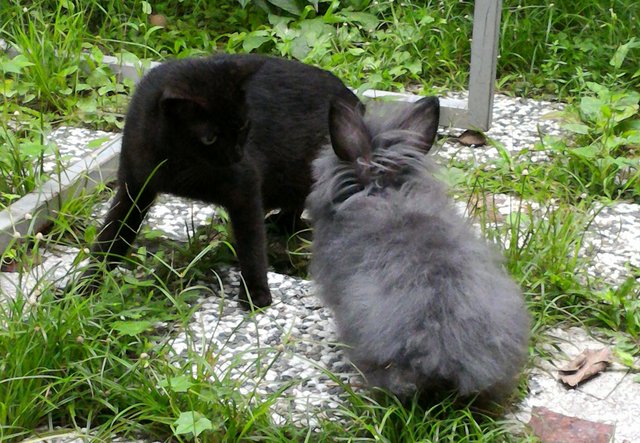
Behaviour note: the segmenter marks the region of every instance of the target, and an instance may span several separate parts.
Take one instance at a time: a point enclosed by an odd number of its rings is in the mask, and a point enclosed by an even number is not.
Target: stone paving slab
[[[539,141],[541,136],[556,136],[562,134],[559,122],[550,117],[565,107],[560,103],[522,98],[514,98],[499,94],[494,96],[493,124],[491,128],[485,133],[488,138],[498,143],[513,155],[524,149],[530,149]],[[449,138],[437,152],[438,157],[445,159],[453,158],[457,160],[480,164],[500,158],[499,150],[492,146],[475,147],[461,145],[453,138]],[[548,155],[543,151],[530,154],[532,161],[544,161],[549,159]],[[467,93],[449,94],[449,98],[467,99]],[[461,130],[452,128],[449,133],[455,136],[460,134]]]
[[[585,245],[581,253],[593,259],[588,269],[589,273],[595,276],[600,277],[610,284],[619,284],[634,273],[640,279],[640,205],[626,202],[617,202],[613,205],[596,208],[596,214],[591,227],[587,232],[584,239]]]
[[[43,159],[43,169],[45,173],[51,173],[56,171],[59,165],[63,169],[81,160],[85,155],[95,151],[104,144],[115,139],[120,134],[109,132],[64,126],[56,129],[46,139],[57,147],[55,150],[46,154]]]
[[[552,411],[545,407],[535,407],[532,412],[532,418],[528,425],[532,430],[533,434],[537,436],[544,443],[573,443],[577,441],[584,443],[609,443],[613,438],[615,427],[612,425],[599,422],[594,422],[560,414]]]
[[[550,343],[544,347],[552,354],[551,360],[536,359],[536,363],[529,376],[529,394],[522,403],[520,412],[515,415],[524,424],[530,420],[532,407],[543,406],[555,412],[587,420],[615,425],[614,443],[633,442],[640,442],[640,383],[634,381],[635,374],[631,373],[627,368],[615,362],[604,372],[574,389],[568,388],[558,381],[557,369],[586,349],[595,349],[616,344],[613,339],[591,336],[587,330],[581,328],[574,327],[566,329],[557,328],[547,332]]]
[[[177,241],[187,242],[199,228],[207,227],[213,218],[218,218],[221,209],[207,203],[168,195],[160,195],[153,206],[149,210],[143,227],[161,232],[164,238]],[[96,220],[103,220],[108,210],[110,202],[102,202],[94,207],[92,215]]]
[[[201,283],[209,288],[201,297],[189,331],[194,338],[196,349],[213,346],[220,354],[220,369],[243,379],[244,389],[266,394],[288,384],[284,394],[272,409],[274,419],[292,418],[306,424],[315,416],[335,418],[332,410],[346,399],[342,388],[326,375],[325,369],[337,373],[341,382],[360,385],[361,381],[341,351],[330,314],[314,296],[312,282],[269,272],[269,283],[274,295],[274,304],[252,320],[239,306],[236,297],[241,281],[237,269],[228,267],[217,270],[223,284],[221,289],[215,276]],[[586,346],[594,346],[600,341],[589,336],[588,331],[578,328],[549,330],[549,360],[537,359],[529,375],[529,393],[514,418],[522,423],[528,422],[532,406],[545,406],[553,411],[590,420],[614,424],[616,429],[615,443],[640,441],[640,385],[625,368],[615,365],[610,370],[575,389],[567,389],[557,381],[556,364],[577,354]],[[594,259],[589,272],[617,285],[640,263],[640,205],[620,202],[600,210],[585,237],[585,247],[581,252]],[[556,122],[542,118],[549,112],[561,109],[559,104],[497,96],[493,129],[488,133],[512,153],[533,145],[541,133],[560,133]],[[163,195],[150,212],[145,228],[163,231],[165,238],[184,242],[199,227],[205,226],[218,212],[210,205]],[[57,248],[46,251],[41,265],[24,274],[12,273],[0,274],[0,291],[6,295],[15,294],[17,287],[29,294],[31,303],[37,302],[36,283],[45,279],[64,286],[77,250]],[[447,141],[437,155],[444,159],[454,155],[460,160],[481,162],[497,157],[498,151],[490,147],[474,148]],[[523,203],[509,195],[495,195],[494,204],[499,217],[506,217]],[[53,134],[59,146],[65,145],[65,136],[76,149],[84,144],[79,140],[86,135],[65,128]],[[177,356],[186,356],[187,338],[183,332],[172,339],[172,347]],[[268,361],[275,360],[273,367],[260,373],[252,364],[259,352]],[[96,217],[101,218],[107,208],[105,203],[96,208]],[[70,150],[68,156],[83,154]]]

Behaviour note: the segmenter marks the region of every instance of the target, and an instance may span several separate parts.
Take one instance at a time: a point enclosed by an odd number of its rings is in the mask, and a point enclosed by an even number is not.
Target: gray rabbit
[[[381,387],[406,400],[417,393],[425,399],[455,391],[461,397],[477,396],[484,401],[501,401],[512,391],[527,357],[530,319],[520,290],[503,268],[500,254],[484,240],[478,239],[466,221],[456,212],[443,184],[434,177],[435,164],[425,155],[435,141],[439,116],[438,98],[427,97],[413,104],[390,106],[368,106],[366,115],[360,105],[354,106],[342,101],[333,101],[329,115],[332,150],[328,148],[313,163],[315,183],[307,202],[314,229],[311,271],[322,299],[332,311],[350,359],[363,373],[371,385]]]

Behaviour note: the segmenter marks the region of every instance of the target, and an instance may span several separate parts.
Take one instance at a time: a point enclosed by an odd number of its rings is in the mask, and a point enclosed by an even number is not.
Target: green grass
[[[157,331],[156,322],[169,321],[185,325],[191,309],[184,301],[185,297],[162,297],[162,287],[143,295],[148,286],[126,284],[104,292],[98,297],[80,297],[74,294],[61,300],[55,300],[50,291],[42,292],[39,303],[31,305],[21,298],[5,307],[0,320],[9,327],[1,332],[0,344],[4,357],[2,367],[3,378],[0,388],[0,440],[11,441],[28,436],[35,428],[51,423],[76,431],[85,426],[98,437],[106,438],[115,432],[132,437],[139,434],[162,439],[178,433],[179,417],[192,411],[220,420],[212,429],[208,441],[216,441],[223,435],[231,441],[242,440],[242,435],[265,423],[266,416],[256,416],[262,403],[255,404],[240,396],[235,386],[236,382],[225,378],[209,381],[214,374],[211,364],[215,350],[206,350],[201,354],[190,348],[188,359],[179,361],[169,352],[167,332]]]
[[[453,0],[419,3],[408,1],[400,5],[389,1],[356,1],[339,4],[322,1],[314,8],[311,3],[295,12],[271,7],[268,15],[255,2],[227,0],[213,4],[199,0],[187,0],[183,2],[154,2],[153,7],[145,1],[117,2],[36,0],[8,3],[0,13],[0,35],[23,50],[35,63],[29,70],[35,79],[38,98],[52,108],[68,111],[68,98],[82,74],[78,68],[79,50],[95,48],[110,53],[129,52],[140,58],[180,57],[213,52],[217,50],[267,52],[296,58],[332,69],[355,87],[363,85],[387,89],[404,89],[407,84],[414,83],[430,88],[434,86],[450,89],[464,88],[467,82],[473,7],[473,2]],[[615,67],[617,83],[631,88],[640,86],[640,49],[635,38],[639,33],[640,4],[632,0],[569,3],[565,2],[506,0],[503,7],[498,82],[502,90],[518,94],[551,94],[555,97],[569,98],[582,88],[584,81],[603,82],[611,72],[610,57],[622,45],[631,43],[626,61]],[[168,25],[163,28],[148,23],[151,12],[166,15]],[[278,2],[305,5],[303,1]]]
[[[41,179],[35,166],[44,149],[50,149],[33,130],[40,124],[40,135],[60,122],[104,129],[121,129],[132,82],[119,80],[103,62],[103,54],[120,54],[127,60],[145,60],[200,55],[222,50],[229,52],[263,52],[295,58],[330,69],[357,88],[438,91],[467,87],[473,2],[453,0],[427,3],[356,0],[343,3],[294,1],[266,2],[239,1],[227,0],[213,3],[196,0],[177,2],[127,2],[84,0],[28,0],[11,2],[4,0],[0,9],[0,37],[21,54],[16,57],[0,54],[0,70],[6,78],[0,88],[3,122],[0,133],[0,142],[10,149],[0,151],[0,168],[9,179],[0,184],[1,205],[28,191]],[[504,2],[497,84],[500,90],[509,94],[542,95],[573,101],[594,85],[601,85],[613,94],[640,88],[640,47],[638,21],[640,6],[635,0],[571,3],[564,2],[508,0]],[[601,168],[604,175],[583,186],[603,186],[607,195],[621,191],[605,183],[626,165],[615,164]],[[150,22],[150,13],[166,15],[167,27],[154,26]],[[14,129],[8,120],[28,128],[28,136]],[[575,155],[570,169],[584,169]],[[618,151],[605,144],[605,158]],[[630,143],[638,146],[637,133]],[[611,95],[599,99],[621,100]]]
[[[0,177],[0,209],[12,201],[31,191],[42,181],[45,176],[43,169],[44,163],[44,155],[52,151],[54,147],[45,141],[45,132],[50,129],[47,117],[29,108],[20,106],[16,103],[5,102],[4,107],[0,111]],[[3,67],[0,58],[0,72]]]
[[[260,440],[277,442],[330,441],[521,442],[530,438],[513,432],[513,424],[445,401],[426,411],[414,402],[405,406],[387,395],[355,391],[334,375],[330,375],[348,394],[347,401],[329,414],[342,419],[341,423],[321,419],[316,429],[287,422],[275,426],[268,410],[279,394],[264,397],[244,396],[237,391],[241,380],[216,372],[218,349],[211,347],[200,352],[190,346],[187,358],[175,358],[169,345],[176,332],[185,330],[193,311],[195,298],[204,288],[193,283],[229,258],[228,229],[223,217],[221,224],[213,223],[208,230],[195,233],[185,247],[137,248],[129,266],[150,277],[136,278],[129,274],[111,276],[99,294],[81,297],[72,290],[60,299],[43,279],[35,292],[21,294],[15,302],[0,305],[0,352],[8,356],[0,364],[0,441],[17,441],[53,423],[71,435],[86,427],[94,437],[107,439],[114,433],[132,438],[143,436],[161,440],[191,441],[195,439],[204,442]],[[619,337],[618,355],[632,357],[638,350],[633,344],[639,337],[638,283],[631,279],[617,289],[588,278],[585,269],[588,262],[577,254],[593,215],[593,201],[585,198],[579,203],[561,200],[533,209],[525,203],[506,219],[500,219],[491,201],[495,183],[502,183],[516,197],[530,192],[542,201],[554,192],[554,188],[541,187],[545,174],[533,169],[508,186],[512,174],[504,170],[489,171],[479,167],[463,176],[471,183],[458,183],[456,190],[475,197],[471,200],[474,212],[486,236],[504,245],[509,270],[522,285],[535,320],[532,354],[536,354],[545,329],[560,323],[602,328]],[[14,247],[10,255],[16,263],[37,262],[39,248],[68,243],[74,245],[90,242],[94,233],[85,227],[96,197],[89,195],[72,201],[65,205],[47,237]],[[278,358],[292,358],[280,349],[264,347],[255,350],[263,366]],[[306,249],[297,247],[296,253],[305,255]],[[142,243],[155,239],[150,232]],[[162,327],[160,321],[173,327]]]
[[[257,365],[232,378],[231,372],[241,358],[221,373],[217,363],[223,350],[211,343],[197,351],[187,332],[187,355],[179,358],[172,353],[170,344],[177,331],[185,331],[196,305],[195,300],[204,288],[192,285],[193,276],[181,272],[186,268],[195,268],[196,259],[180,268],[168,269],[173,278],[163,278],[158,269],[166,265],[163,254],[140,259],[136,265],[146,267],[148,278],[139,279],[126,275],[107,279],[105,287],[96,295],[79,295],[73,287],[62,299],[44,278],[33,292],[19,294],[16,300],[0,304],[0,351],[5,356],[0,363],[0,440],[10,442],[31,436],[36,428],[41,435],[67,434],[108,440],[114,433],[129,438],[148,438],[160,440],[215,442],[264,441],[281,442],[317,441],[385,441],[466,442],[523,441],[524,437],[512,435],[506,423],[446,400],[426,411],[415,404],[405,405],[381,393],[371,396],[355,391],[336,376],[330,375],[348,394],[346,402],[328,414],[342,421],[322,419],[313,427],[293,423],[273,424],[269,407],[280,397],[280,392],[265,396],[240,394],[239,388],[245,379],[254,380],[278,358],[291,358],[286,348],[263,347],[248,350],[258,353]],[[23,263],[39,255],[36,243],[31,249],[17,248],[15,257]],[[254,322],[248,314],[244,322]],[[62,428],[53,431],[51,425]]]
[[[344,421],[319,420],[317,428],[291,423],[274,424],[268,410],[279,394],[263,397],[240,395],[237,380],[216,371],[217,350],[212,346],[200,352],[189,346],[187,359],[177,359],[169,348],[176,331],[185,330],[196,304],[194,298],[203,288],[194,283],[234,257],[224,213],[206,231],[195,231],[187,245],[159,243],[155,232],[144,233],[127,267],[138,272],[112,276],[99,294],[80,297],[74,288],[62,296],[43,279],[32,292],[20,293],[14,302],[0,303],[0,427],[0,441],[19,441],[37,430],[74,434],[88,432],[97,439],[109,440],[114,433],[133,438],[144,436],[165,441],[233,442],[366,441],[483,442],[534,441],[512,431],[511,424],[445,400],[427,411],[379,393],[362,393],[342,384],[349,400],[330,413]],[[197,0],[146,2],[99,1],[0,0],[0,36],[21,52],[19,56],[0,55],[0,206],[11,202],[43,181],[42,157],[53,149],[43,136],[61,123],[116,130],[122,127],[124,112],[133,84],[119,81],[103,62],[104,54],[122,54],[131,61],[207,54],[215,51],[268,53],[297,58],[332,70],[352,85],[361,88],[442,90],[466,87],[473,1],[403,2],[353,0],[337,3],[303,1],[237,1],[210,2]],[[584,235],[600,205],[622,200],[640,202],[640,95],[639,2],[632,0],[563,2],[504,0],[498,72],[498,89],[512,95],[542,96],[569,101],[566,110],[556,116],[570,135],[545,139],[513,155],[493,142],[501,156],[482,166],[453,159],[446,172],[456,192],[467,199],[485,235],[504,247],[507,267],[522,286],[535,321],[531,355],[541,354],[545,329],[560,324],[575,324],[606,331],[618,339],[617,355],[628,364],[636,354],[640,332],[640,286],[637,273],[616,287],[587,275],[587,260],[578,253],[584,246]],[[41,248],[88,245],[97,235],[91,208],[110,193],[101,187],[102,194],[83,195],[64,204],[47,235],[22,239],[2,254],[3,267],[32,266],[38,262]],[[269,258],[282,272],[305,276],[309,251],[308,232],[269,248],[279,253]],[[501,218],[492,202],[496,192],[524,201],[513,214]],[[263,365],[290,355],[266,346],[259,351]],[[150,12],[166,15],[168,26],[162,29],[149,23]],[[535,164],[530,157],[543,151],[550,160]]]

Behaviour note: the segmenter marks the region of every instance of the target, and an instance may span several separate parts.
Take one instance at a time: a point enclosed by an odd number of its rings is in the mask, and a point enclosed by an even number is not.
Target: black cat
[[[105,260],[110,269],[127,253],[145,215],[158,193],[169,193],[223,205],[228,211],[235,235],[237,253],[248,293],[241,292],[241,300],[245,306],[265,307],[272,302],[267,282],[267,260],[264,219],[265,210],[281,208],[281,213],[299,218],[311,184],[310,165],[321,147],[328,139],[328,113],[330,100],[338,97],[356,106],[360,101],[338,78],[326,71],[294,61],[259,55],[216,55],[211,57],[167,62],[151,70],[140,82],[130,104],[124,129],[118,176],[118,190],[91,254],[96,260]]]

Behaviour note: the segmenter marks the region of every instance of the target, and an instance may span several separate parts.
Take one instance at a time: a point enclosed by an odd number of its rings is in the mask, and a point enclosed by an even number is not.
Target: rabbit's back
[[[465,219],[457,214],[443,184],[435,178],[435,166],[425,153],[434,142],[438,123],[438,103],[434,98],[426,98],[398,112],[368,112],[363,116],[359,109],[343,104],[332,105],[329,117],[333,152],[327,150],[313,163],[315,183],[307,201],[314,228],[311,272],[318,285],[319,295],[332,310],[343,341],[351,359],[373,385],[385,388],[403,397],[408,397],[419,391],[425,394],[454,390],[463,396],[481,394],[484,398],[499,400],[511,390],[527,356],[529,319],[521,292],[503,268],[500,254],[485,241],[478,238]]]
[[[497,398],[510,387],[526,356],[528,319],[519,290],[502,269],[499,256],[489,245],[475,237],[464,219],[458,216],[439,187],[427,185],[414,187],[409,195],[403,195],[403,190],[388,191],[380,195],[361,195],[351,198],[331,220],[315,222],[312,274],[319,284],[321,296],[333,311],[343,341],[350,346],[349,354],[353,362],[365,373],[372,384],[386,388],[400,395],[409,395],[417,389],[426,390],[452,386],[462,395],[486,393]]]

